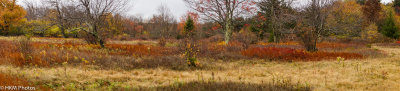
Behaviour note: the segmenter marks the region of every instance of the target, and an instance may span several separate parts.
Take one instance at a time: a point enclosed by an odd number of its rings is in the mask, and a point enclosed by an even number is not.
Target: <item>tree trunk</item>
[[[225,24],[225,43],[228,44],[231,38],[232,34],[232,20],[229,18],[228,18]]]
[[[105,48],[105,44],[103,39],[101,39],[100,38],[99,43],[101,47],[101,48]]]
[[[61,35],[62,34],[64,38],[68,38],[68,36],[65,32],[65,28],[64,27],[60,25],[59,27],[61,31]]]
[[[317,47],[316,46],[318,39],[319,38],[310,38],[310,43],[307,43],[306,48],[306,50],[310,52],[314,52],[318,51]]]

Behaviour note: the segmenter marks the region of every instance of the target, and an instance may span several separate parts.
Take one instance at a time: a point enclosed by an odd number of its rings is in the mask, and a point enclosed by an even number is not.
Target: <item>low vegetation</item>
[[[400,0],[395,0],[391,3],[382,4],[379,0],[313,0],[298,7],[293,3],[297,0],[226,0],[222,2],[218,0],[181,0],[190,10],[177,21],[168,6],[162,5],[158,7],[157,13],[148,19],[125,14],[129,9],[132,0],[27,0],[22,2],[18,0],[0,0],[0,86],[0,90],[6,90],[2,86],[32,86],[37,90],[98,91],[137,91],[224,91],[299,91],[354,90],[358,91],[371,90],[382,90],[395,91],[400,89],[400,27]]]

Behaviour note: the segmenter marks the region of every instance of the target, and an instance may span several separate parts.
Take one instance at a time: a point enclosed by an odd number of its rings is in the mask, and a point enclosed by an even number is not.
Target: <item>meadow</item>
[[[318,90],[398,90],[400,86],[399,82],[400,76],[400,51],[399,44],[395,43],[389,44],[372,44],[328,42],[321,42],[316,46],[321,50],[317,52],[307,52],[296,42],[274,43],[259,42],[259,43],[244,46],[244,44],[237,42],[232,42],[226,45],[218,41],[213,41],[209,39],[200,40],[198,47],[199,51],[198,55],[199,67],[193,67],[187,66],[179,40],[168,40],[165,46],[161,46],[158,41],[146,40],[129,40],[123,41],[111,40],[106,44],[106,48],[102,48],[97,45],[86,44],[83,40],[71,38],[66,39],[62,38],[44,38],[34,37],[29,40],[24,37],[0,37],[1,44],[0,45],[0,73],[1,85],[16,85],[33,86],[40,90],[147,90],[151,91],[156,90],[197,90],[201,91],[208,90],[236,90],[241,91],[266,90],[270,90],[274,91],[279,90],[299,90],[303,91]]]

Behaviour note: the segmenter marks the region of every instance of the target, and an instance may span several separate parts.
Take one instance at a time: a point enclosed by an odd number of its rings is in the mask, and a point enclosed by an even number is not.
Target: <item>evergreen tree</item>
[[[381,31],[380,31],[382,34],[386,36],[394,39],[398,39],[400,37],[399,28],[396,26],[394,18],[393,12],[389,12],[389,14],[385,20],[382,26],[381,27]]]
[[[184,34],[187,38],[195,36],[194,35],[194,30],[195,28],[193,19],[189,16],[188,17],[188,18],[184,26]]]
[[[366,0],[356,0],[357,3],[361,5],[364,5]]]

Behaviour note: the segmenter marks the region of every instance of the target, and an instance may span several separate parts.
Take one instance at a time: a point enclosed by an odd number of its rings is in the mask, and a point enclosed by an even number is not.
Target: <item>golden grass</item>
[[[21,68],[9,65],[0,65],[0,72],[20,78],[26,78],[29,82],[38,83],[35,85],[53,88],[59,90],[74,90],[78,89],[93,90],[114,90],[113,87],[120,88],[153,88],[164,87],[176,84],[189,84],[199,82],[213,82],[217,85],[220,83],[229,83],[268,84],[272,83],[272,85],[281,84],[293,84],[302,87],[310,87],[314,90],[320,91],[331,90],[390,90],[395,91],[400,89],[400,48],[396,48],[373,46],[373,49],[383,50],[390,56],[385,58],[354,59],[345,61],[329,60],[314,62],[273,62],[262,60],[253,60],[225,61],[200,58],[200,62],[211,62],[215,68],[208,69],[186,70],[173,70],[166,68],[136,69],[125,70],[121,69],[102,69],[98,66],[88,65],[72,65],[67,64],[62,66],[57,66],[50,68],[46,68],[30,66]],[[40,42],[61,42],[56,40],[73,41],[75,44],[78,39],[69,39],[67,40],[54,38],[44,39],[34,37],[33,41]],[[0,40],[15,40],[12,38],[0,37]],[[125,44],[134,44],[139,42],[132,41]],[[244,84],[236,84],[235,86]],[[121,43],[117,41],[114,43]],[[218,67],[224,68],[219,69]]]
[[[38,68],[34,67],[28,68],[21,68],[5,65],[0,65],[0,71],[28,79],[33,82],[45,83],[62,84],[79,83],[83,86],[91,86],[82,84],[98,82],[98,80],[103,80],[116,83],[121,87],[155,87],[171,85],[177,82],[187,83],[195,81],[209,81],[224,82],[228,81],[233,82],[242,82],[256,84],[261,84],[281,80],[289,80],[290,83],[307,85],[318,91],[323,90],[390,90],[394,91],[400,89],[400,48],[393,48],[375,47],[375,48],[386,51],[393,56],[385,58],[337,61],[303,62],[295,62],[291,63],[285,62],[266,62],[262,60],[246,60],[226,63],[222,62],[215,62],[219,66],[223,66],[225,70],[202,70],[180,71],[176,71],[162,68],[152,69],[116,70],[97,70],[96,67],[90,66],[75,67],[67,66],[65,72],[64,67],[46,68]],[[61,85],[58,89],[62,89]]]

